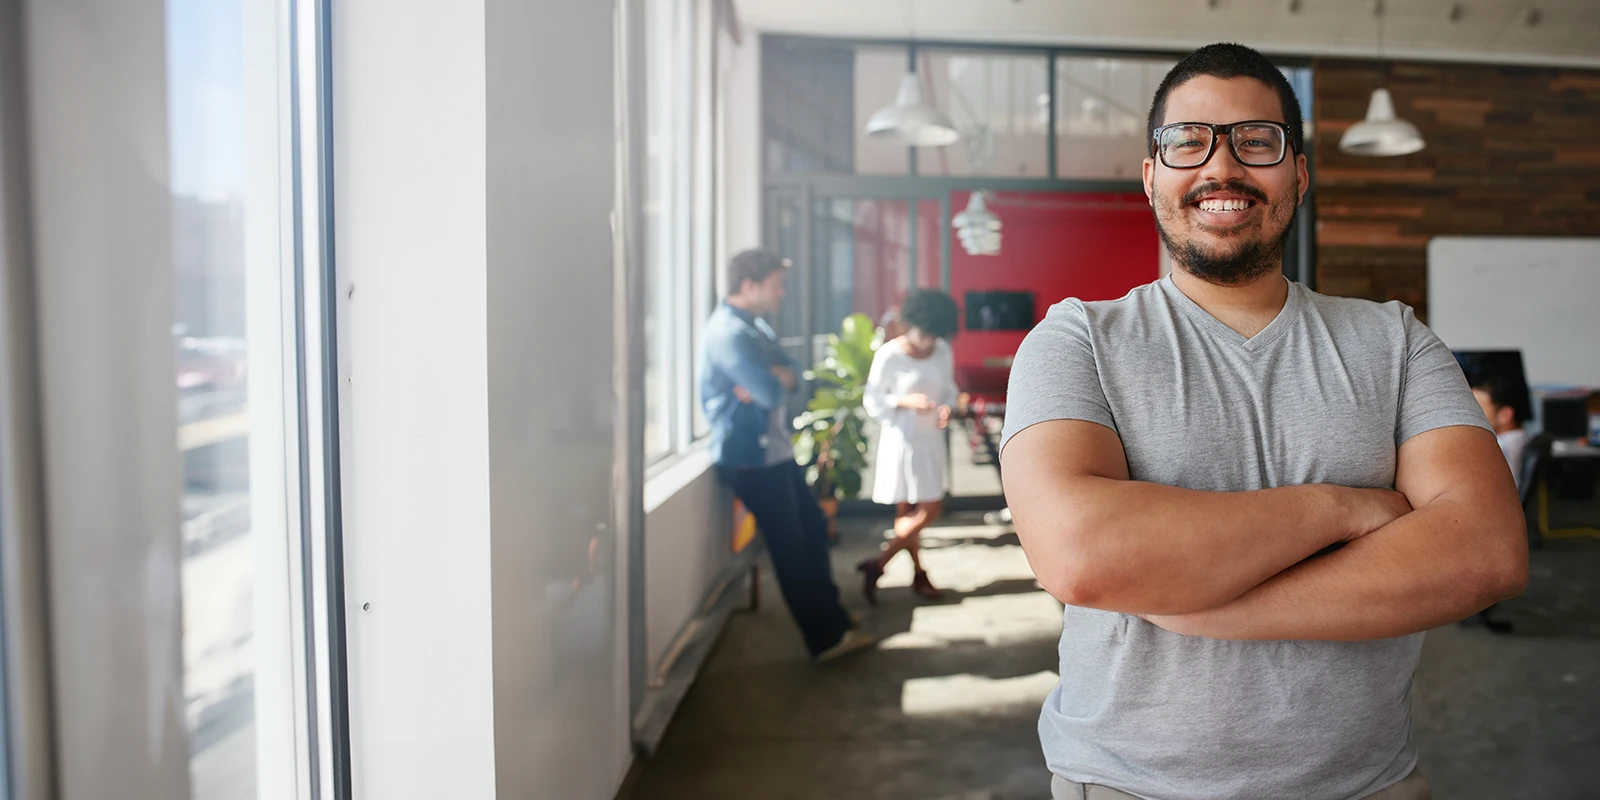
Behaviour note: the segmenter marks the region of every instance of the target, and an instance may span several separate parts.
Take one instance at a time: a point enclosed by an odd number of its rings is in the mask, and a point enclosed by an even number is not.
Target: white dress
[[[880,504],[917,503],[943,500],[949,488],[949,471],[946,430],[939,428],[937,412],[922,413],[897,407],[897,397],[914,394],[924,394],[937,405],[954,406],[957,396],[951,348],[941,339],[927,358],[913,358],[902,347],[900,340],[893,340],[880,347],[875,356],[864,392],[863,403],[868,414],[881,423],[874,466],[873,501]]]

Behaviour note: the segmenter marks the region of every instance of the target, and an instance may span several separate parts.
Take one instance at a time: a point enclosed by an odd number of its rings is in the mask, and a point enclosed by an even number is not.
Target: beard
[[[1175,262],[1187,272],[1210,283],[1228,286],[1245,285],[1282,268],[1283,255],[1291,224],[1297,209],[1298,181],[1291,182],[1284,195],[1272,203],[1260,189],[1238,181],[1231,181],[1226,185],[1210,183],[1196,187],[1175,204],[1170,197],[1162,196],[1154,214],[1159,236]],[[1267,206],[1263,226],[1259,231],[1243,231],[1235,234],[1233,246],[1203,247],[1196,236],[1179,240],[1163,222],[1163,218],[1176,219],[1202,195],[1222,190],[1238,193]]]

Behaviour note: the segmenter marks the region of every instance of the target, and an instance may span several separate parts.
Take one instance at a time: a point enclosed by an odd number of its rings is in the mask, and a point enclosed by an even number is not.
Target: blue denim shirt
[[[783,365],[799,373],[800,365],[780,349],[775,332],[764,320],[724,302],[713,312],[704,329],[699,374],[702,409],[711,428],[710,449],[715,462],[723,467],[746,468],[767,466],[767,437],[774,411],[785,407],[787,391],[769,368]],[[734,386],[742,386],[752,397],[752,403],[742,403],[733,392]]]

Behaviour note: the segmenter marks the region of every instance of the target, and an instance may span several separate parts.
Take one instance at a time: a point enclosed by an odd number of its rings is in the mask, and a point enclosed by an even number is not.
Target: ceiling
[[[1072,45],[1182,51],[1215,41],[1238,41],[1275,55],[1374,57],[1377,52],[1378,25],[1372,0],[938,0],[735,0],[742,24],[760,31],[850,37]],[[1383,16],[1384,55],[1390,58],[1564,65],[1600,68],[1600,0],[1385,0]]]

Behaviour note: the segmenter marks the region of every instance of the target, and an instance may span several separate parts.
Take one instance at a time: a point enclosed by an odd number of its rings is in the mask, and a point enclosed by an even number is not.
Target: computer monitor
[[[1494,350],[1490,351],[1454,351],[1455,358],[1461,366],[1469,384],[1475,388],[1485,388],[1497,384],[1505,403],[1511,406],[1519,423],[1525,423],[1533,418],[1533,409],[1520,350]]]
[[[1034,324],[1034,296],[1032,292],[1020,291],[969,291],[965,293],[966,330],[979,331],[1030,331]]]
[[[1589,436],[1589,417],[1587,407],[1588,393],[1569,393],[1544,394],[1540,399],[1540,417],[1543,432],[1556,439],[1582,439]]]

